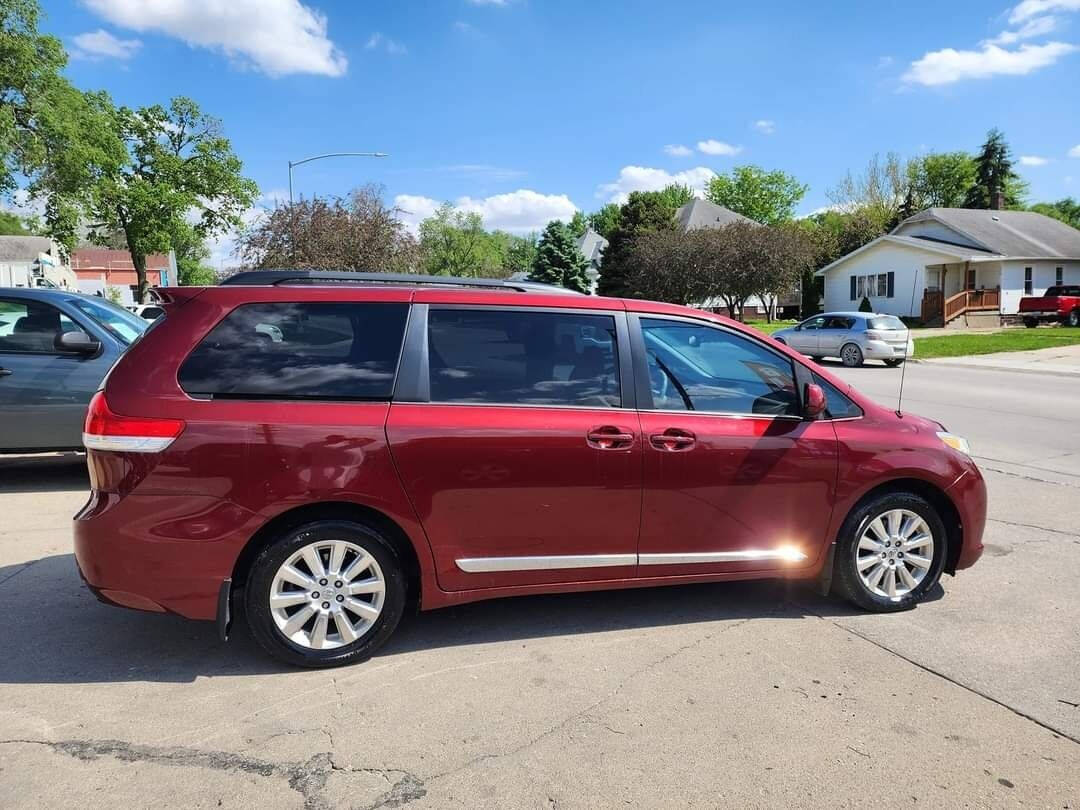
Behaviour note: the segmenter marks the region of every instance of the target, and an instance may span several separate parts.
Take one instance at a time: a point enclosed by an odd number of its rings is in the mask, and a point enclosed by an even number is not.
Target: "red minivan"
[[[216,621],[223,636],[240,605],[257,640],[271,654],[298,666],[332,666],[365,658],[387,640],[410,604],[429,609],[492,597],[770,577],[813,580],[869,611],[911,608],[939,581],[980,558],[986,506],[985,485],[964,441],[933,421],[881,408],[788,348],[729,319],[672,304],[584,296],[529,283],[372,274],[254,271],[218,287],[167,289],[167,313],[119,360],[90,405],[84,436],[92,487],[91,499],[75,518],[75,550],[80,571],[94,593],[110,604]]]

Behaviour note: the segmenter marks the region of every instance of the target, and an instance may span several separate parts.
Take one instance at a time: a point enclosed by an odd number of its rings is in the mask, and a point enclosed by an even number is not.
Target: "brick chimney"
[[[992,196],[990,207],[993,210],[1004,210],[1005,206],[1005,196],[1004,192],[999,190],[995,192]]]

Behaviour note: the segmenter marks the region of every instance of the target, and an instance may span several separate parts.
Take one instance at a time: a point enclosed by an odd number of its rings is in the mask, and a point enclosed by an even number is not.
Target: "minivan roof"
[[[578,295],[582,294],[559,286],[536,282],[412,274],[303,270],[254,270],[236,273],[220,283],[226,286],[272,286],[296,284],[327,286],[342,284],[384,284],[415,287],[429,286],[501,289],[523,292],[533,292]]]

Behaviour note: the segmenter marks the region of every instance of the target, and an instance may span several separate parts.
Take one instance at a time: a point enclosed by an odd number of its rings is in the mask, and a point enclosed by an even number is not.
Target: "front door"
[[[399,380],[421,380],[407,403],[396,394],[386,427],[396,465],[433,548],[439,584],[446,591],[625,578],[634,576],[641,501],[642,445],[626,364],[619,361],[629,353],[625,314],[514,308],[440,307],[435,305],[415,305],[408,340],[417,350],[406,355],[420,367],[402,369]]]
[[[819,356],[838,357],[842,346],[852,339],[852,328],[855,322],[855,318],[835,315],[826,316],[825,322],[818,331],[819,349]]]
[[[639,576],[686,575],[780,569],[811,565],[824,546],[837,472],[837,442],[831,422],[802,420],[792,361],[760,342],[724,329],[690,321],[641,316],[638,365],[646,364],[651,399],[640,410],[645,445],[643,506],[639,561]]]
[[[819,345],[819,331],[825,322],[824,316],[817,316],[802,323],[794,332],[790,333],[789,344],[794,350],[816,357]]]

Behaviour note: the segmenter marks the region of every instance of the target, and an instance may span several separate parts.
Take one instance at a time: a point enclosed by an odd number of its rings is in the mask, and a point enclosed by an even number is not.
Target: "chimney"
[[[1005,206],[1005,196],[1004,192],[999,190],[993,193],[990,206],[991,210],[1004,210]]]

